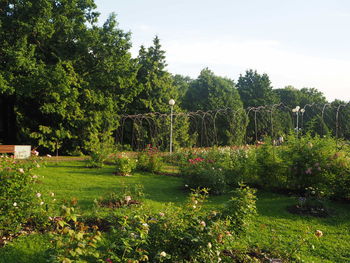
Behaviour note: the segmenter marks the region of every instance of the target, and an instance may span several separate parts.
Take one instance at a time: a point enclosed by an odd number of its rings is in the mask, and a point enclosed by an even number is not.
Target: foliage
[[[204,144],[200,146],[227,145],[241,144],[243,140],[245,128],[247,124],[247,120],[243,110],[243,106],[238,92],[233,81],[228,79],[217,76],[207,68],[202,70],[197,79],[191,82],[189,86],[183,102],[185,109],[192,111],[202,110],[203,111],[222,109],[230,108],[230,113],[220,114],[220,111],[216,116],[208,119],[209,122],[213,122],[217,133],[218,133],[216,140],[208,141]],[[198,139],[203,140],[203,138],[199,138]]]
[[[146,149],[145,149],[140,153],[138,155],[137,160],[138,160],[137,164],[137,168],[142,171],[152,172],[150,173],[160,172],[163,166],[164,165],[158,149],[155,147],[150,146],[152,145],[148,145]]]
[[[125,186],[121,189],[122,190],[117,192],[117,191],[109,193],[95,200],[95,204],[102,207],[115,208],[119,208],[124,206],[128,206],[134,204],[138,204],[140,203],[142,198],[144,197],[143,186],[139,184],[134,184],[136,185],[129,186],[129,185]]]
[[[112,242],[107,256],[113,262],[128,262],[139,261],[162,262],[215,262],[220,261],[226,257],[223,253],[224,249],[229,249],[230,242],[234,239],[233,235],[227,230],[226,220],[220,220],[220,214],[215,211],[207,212],[201,208],[206,198],[206,190],[195,191],[191,194],[187,202],[186,206],[182,208],[168,205],[166,209],[157,214],[147,215],[145,210],[141,207],[139,211],[133,210],[128,210],[129,214],[125,216],[126,211],[118,215],[119,219],[114,231],[107,237]]]
[[[89,166],[95,168],[102,168],[104,163],[108,158],[113,151],[114,146],[113,144],[113,140],[109,133],[103,133],[100,135],[96,135],[93,141],[90,141],[89,146],[90,146],[89,151],[90,151]]]
[[[125,153],[121,153],[121,154],[116,155],[114,162],[115,162],[116,168],[116,173],[117,175],[126,176],[130,176],[133,171],[136,167],[136,161],[132,158],[128,157]]]
[[[231,230],[237,233],[246,232],[247,228],[256,214],[257,214],[256,207],[256,195],[255,197],[256,190],[242,184],[240,184],[240,187],[235,189],[231,192],[232,196],[230,200],[227,202],[223,211],[223,215],[228,217],[231,224]]]
[[[16,233],[23,228],[25,224],[31,222],[32,226],[35,226],[39,219],[39,214],[42,208],[46,207],[41,198],[41,194],[35,191],[34,184],[37,180],[37,176],[33,174],[33,169],[39,167],[38,162],[34,159],[25,162],[21,162],[5,156],[0,156],[0,174],[1,178],[0,191],[0,236]],[[47,217],[42,223],[44,224],[48,221]]]
[[[0,52],[3,62],[0,67],[0,93],[13,96],[15,103],[12,110],[15,111],[18,130],[18,141],[40,146],[51,151],[60,148],[62,152],[86,152],[90,149],[86,144],[90,143],[96,135],[107,130],[115,129],[118,124],[118,114],[133,97],[136,93],[136,78],[137,66],[129,51],[131,47],[130,34],[118,29],[115,15],[111,15],[101,28],[96,25],[98,14],[95,10],[96,6],[91,0],[57,2],[44,0],[36,1],[24,1],[11,0],[1,4],[0,29]]]
[[[256,183],[261,186],[265,189],[280,189],[285,187],[287,179],[288,166],[286,164],[285,160],[280,157],[280,148],[276,147],[268,139],[266,143],[256,148],[255,153],[255,170],[258,179]]]
[[[182,175],[183,173],[185,183],[190,187],[194,189],[200,187],[208,188],[212,194],[220,194],[226,192],[226,187],[225,174],[222,168],[215,163],[215,160],[209,159],[207,158],[205,159],[199,156],[193,159],[188,159],[187,163],[180,167]]]
[[[50,258],[48,262],[63,262],[67,263],[72,262],[89,262],[96,261],[101,257],[96,248],[101,240],[101,233],[96,226],[90,227],[84,225],[84,223],[78,221],[75,212],[75,207],[70,207],[62,206],[61,211],[61,217],[57,219],[56,231],[53,234],[53,248],[50,252]]]

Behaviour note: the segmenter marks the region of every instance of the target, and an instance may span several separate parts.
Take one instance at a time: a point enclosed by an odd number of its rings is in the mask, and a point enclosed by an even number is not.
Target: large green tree
[[[88,151],[92,144],[99,141],[99,134],[112,131],[118,124],[118,115],[135,94],[137,64],[131,57],[129,50],[131,46],[130,39],[130,34],[118,29],[114,14],[109,18],[103,27],[98,27],[96,23],[98,15],[94,10],[96,6],[92,0],[31,0],[25,1],[12,0],[0,2],[0,54],[2,58],[0,66],[0,94],[14,97],[17,125],[20,129],[17,142],[31,143],[52,150],[62,146],[65,151]]]
[[[207,68],[202,70],[198,78],[191,82],[183,102],[184,108],[191,112],[202,111],[197,114],[193,113],[194,122],[198,122],[195,129],[195,124],[192,125],[192,130],[196,132],[199,137],[198,145],[230,145],[242,143],[245,134],[246,122],[245,114],[243,109],[243,105],[238,92],[233,81],[229,79],[217,76]]]

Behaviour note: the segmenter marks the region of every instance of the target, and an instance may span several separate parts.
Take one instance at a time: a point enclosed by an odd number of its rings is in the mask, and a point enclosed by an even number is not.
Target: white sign
[[[26,159],[30,157],[31,155],[31,146],[29,145],[15,145],[14,152],[14,158],[17,159]]]

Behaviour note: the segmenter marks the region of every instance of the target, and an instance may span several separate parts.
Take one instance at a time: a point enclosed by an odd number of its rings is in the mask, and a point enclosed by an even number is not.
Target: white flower
[[[160,254],[161,257],[166,257],[167,253],[166,255],[166,252],[162,251]]]
[[[35,167],[40,168],[40,165],[38,164],[35,165],[37,166]]]
[[[13,206],[16,207],[17,205],[16,201],[15,203],[14,201]]]
[[[55,195],[52,191],[50,194],[51,197],[54,197]]]
[[[125,200],[127,203],[131,201],[132,200],[131,196],[125,196]]]
[[[186,189],[188,186],[186,183],[185,185]]]
[[[196,200],[194,200],[194,204],[198,204],[198,201]]]
[[[315,236],[318,237],[322,237],[323,236],[323,232],[320,230],[316,230],[315,232]]]
[[[192,209],[196,209],[196,206],[195,205],[191,206],[194,208]]]
[[[209,250],[210,249],[212,248],[212,244],[209,242],[207,246],[208,246]]]
[[[18,171],[23,174],[24,173],[24,169],[23,168],[19,168]]]
[[[205,227],[206,225],[205,221],[201,221],[200,224],[201,226]]]
[[[36,195],[39,199],[41,197],[41,193],[38,192]]]
[[[39,177],[37,175],[33,175],[33,176],[31,177],[35,179]]]
[[[49,154],[45,155],[50,158],[53,157]]]
[[[44,203],[42,200],[40,203],[41,207]]]

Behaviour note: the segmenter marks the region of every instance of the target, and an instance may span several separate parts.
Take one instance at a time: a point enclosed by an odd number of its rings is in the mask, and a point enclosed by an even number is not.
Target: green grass
[[[277,194],[265,192],[259,192],[257,205],[258,215],[247,235],[242,241],[252,246],[273,250],[277,248],[286,253],[301,243],[302,259],[306,262],[350,262],[350,204],[330,203],[335,214],[328,218],[315,218],[307,216],[301,216],[290,214],[285,208],[295,202],[294,198]],[[94,199],[112,191],[119,191],[124,185],[139,184],[144,185],[145,198],[144,203],[153,210],[161,210],[169,201],[180,206],[184,204],[187,195],[181,178],[177,177],[144,173],[136,173],[130,177],[121,177],[113,174],[114,170],[113,166],[107,166],[101,169],[87,169],[84,161],[72,161],[68,162],[49,163],[48,166],[37,171],[42,177],[39,187],[43,193],[54,192],[57,202],[78,198],[78,203],[84,214],[92,211]],[[0,248],[0,262],[8,263],[15,262],[45,262],[45,252],[49,245],[47,235],[33,235],[19,238],[4,248]],[[207,205],[208,209],[216,209],[224,204],[230,195],[210,197]],[[318,240],[313,234],[315,230],[323,230],[324,236]],[[304,237],[307,241],[303,242]]]
[[[114,166],[108,166],[98,169],[87,168],[85,161],[77,161],[73,162],[61,162],[57,164],[49,163],[47,167],[37,172],[44,177],[40,186],[43,190],[54,192],[58,201],[69,200],[73,198],[78,198],[79,206],[84,210],[89,210],[92,208],[94,199],[113,191],[120,191],[125,185],[142,184],[144,188],[146,203],[156,207],[160,207],[169,202],[178,203],[183,203],[186,197],[183,191],[183,187],[182,179],[171,176],[157,175],[149,173],[134,173],[133,176],[124,177],[114,175]]]

